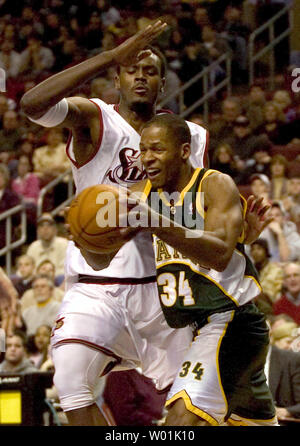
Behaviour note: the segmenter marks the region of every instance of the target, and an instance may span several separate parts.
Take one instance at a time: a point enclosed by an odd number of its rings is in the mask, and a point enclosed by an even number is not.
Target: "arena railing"
[[[269,53],[268,63],[269,69],[268,77],[270,82],[270,88],[274,90],[275,80],[275,47],[284,39],[289,36],[292,30],[292,3],[284,7],[276,14],[260,27],[253,31],[249,37],[248,46],[249,68],[249,86],[253,84],[255,76],[255,65],[257,61],[262,59],[266,60],[265,56]],[[275,23],[287,13],[289,17],[289,24],[288,28],[275,37]],[[268,29],[269,43],[265,47],[258,51],[256,51],[255,42],[258,36]]]
[[[62,210],[70,203],[74,195],[74,185],[71,167],[51,181],[43,187],[40,191],[38,199],[37,208],[37,218],[39,218],[43,212],[43,208],[46,195],[58,184],[65,180],[67,178],[68,189],[67,194],[67,199],[58,206],[51,211],[51,214],[54,216],[58,214]]]
[[[5,256],[5,269],[7,274],[10,275],[12,272],[12,251],[17,248],[21,246],[26,242],[27,232],[27,222],[26,209],[24,204],[20,204],[0,214],[0,222],[5,220],[6,238],[5,242],[5,246],[0,250],[0,257]],[[16,234],[15,228],[12,221],[13,217],[19,213],[21,218],[20,225],[20,234],[18,239],[14,240],[13,234]]]
[[[228,96],[231,94],[232,81],[231,80],[231,55],[229,52],[224,54],[217,59],[198,73],[187,82],[174,92],[166,97],[160,102],[159,106],[162,107],[167,104],[171,99],[178,98],[179,112],[180,116],[184,118],[191,114],[195,109],[203,105],[203,117],[205,122],[208,122],[209,112],[209,100],[214,97],[217,92],[225,87],[226,87]],[[184,92],[194,84],[202,79],[203,94],[189,107],[185,107],[184,100]],[[210,77],[214,70],[220,65],[224,65],[225,77],[212,86],[210,82]]]

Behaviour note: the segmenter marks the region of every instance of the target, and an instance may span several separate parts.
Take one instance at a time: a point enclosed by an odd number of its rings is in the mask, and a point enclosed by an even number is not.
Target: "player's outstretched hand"
[[[257,198],[252,195],[247,199],[247,209],[245,217],[245,238],[244,243],[249,244],[253,243],[259,236],[264,229],[274,220],[269,214],[270,206],[269,204],[263,204],[263,198]]]
[[[162,20],[158,20],[154,23],[149,25],[144,29],[138,32],[120,45],[112,50],[113,54],[114,60],[117,64],[125,66],[129,66],[150,55],[150,50],[141,51],[148,45],[166,29],[167,24],[161,21]]]

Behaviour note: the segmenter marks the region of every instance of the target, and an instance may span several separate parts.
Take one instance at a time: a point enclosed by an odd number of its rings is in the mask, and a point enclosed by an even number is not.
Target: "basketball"
[[[88,251],[99,254],[110,253],[119,249],[127,241],[122,238],[117,230],[119,226],[119,188],[110,185],[100,184],[99,185],[91,186],[85,189],[72,200],[67,217],[67,222],[70,227],[70,232],[77,244]]]

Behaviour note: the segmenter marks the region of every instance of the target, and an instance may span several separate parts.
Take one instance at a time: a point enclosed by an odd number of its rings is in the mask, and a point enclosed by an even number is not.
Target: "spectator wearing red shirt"
[[[279,314],[284,313],[292,317],[295,322],[299,325],[300,323],[300,264],[291,262],[284,266],[283,292],[279,299],[274,303],[273,308],[273,312],[275,315]]]

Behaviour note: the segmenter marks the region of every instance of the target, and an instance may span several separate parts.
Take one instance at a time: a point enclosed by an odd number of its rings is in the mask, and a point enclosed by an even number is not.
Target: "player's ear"
[[[183,160],[187,160],[189,157],[191,153],[191,147],[189,143],[184,143],[183,145],[182,143],[181,150],[181,157]]]

